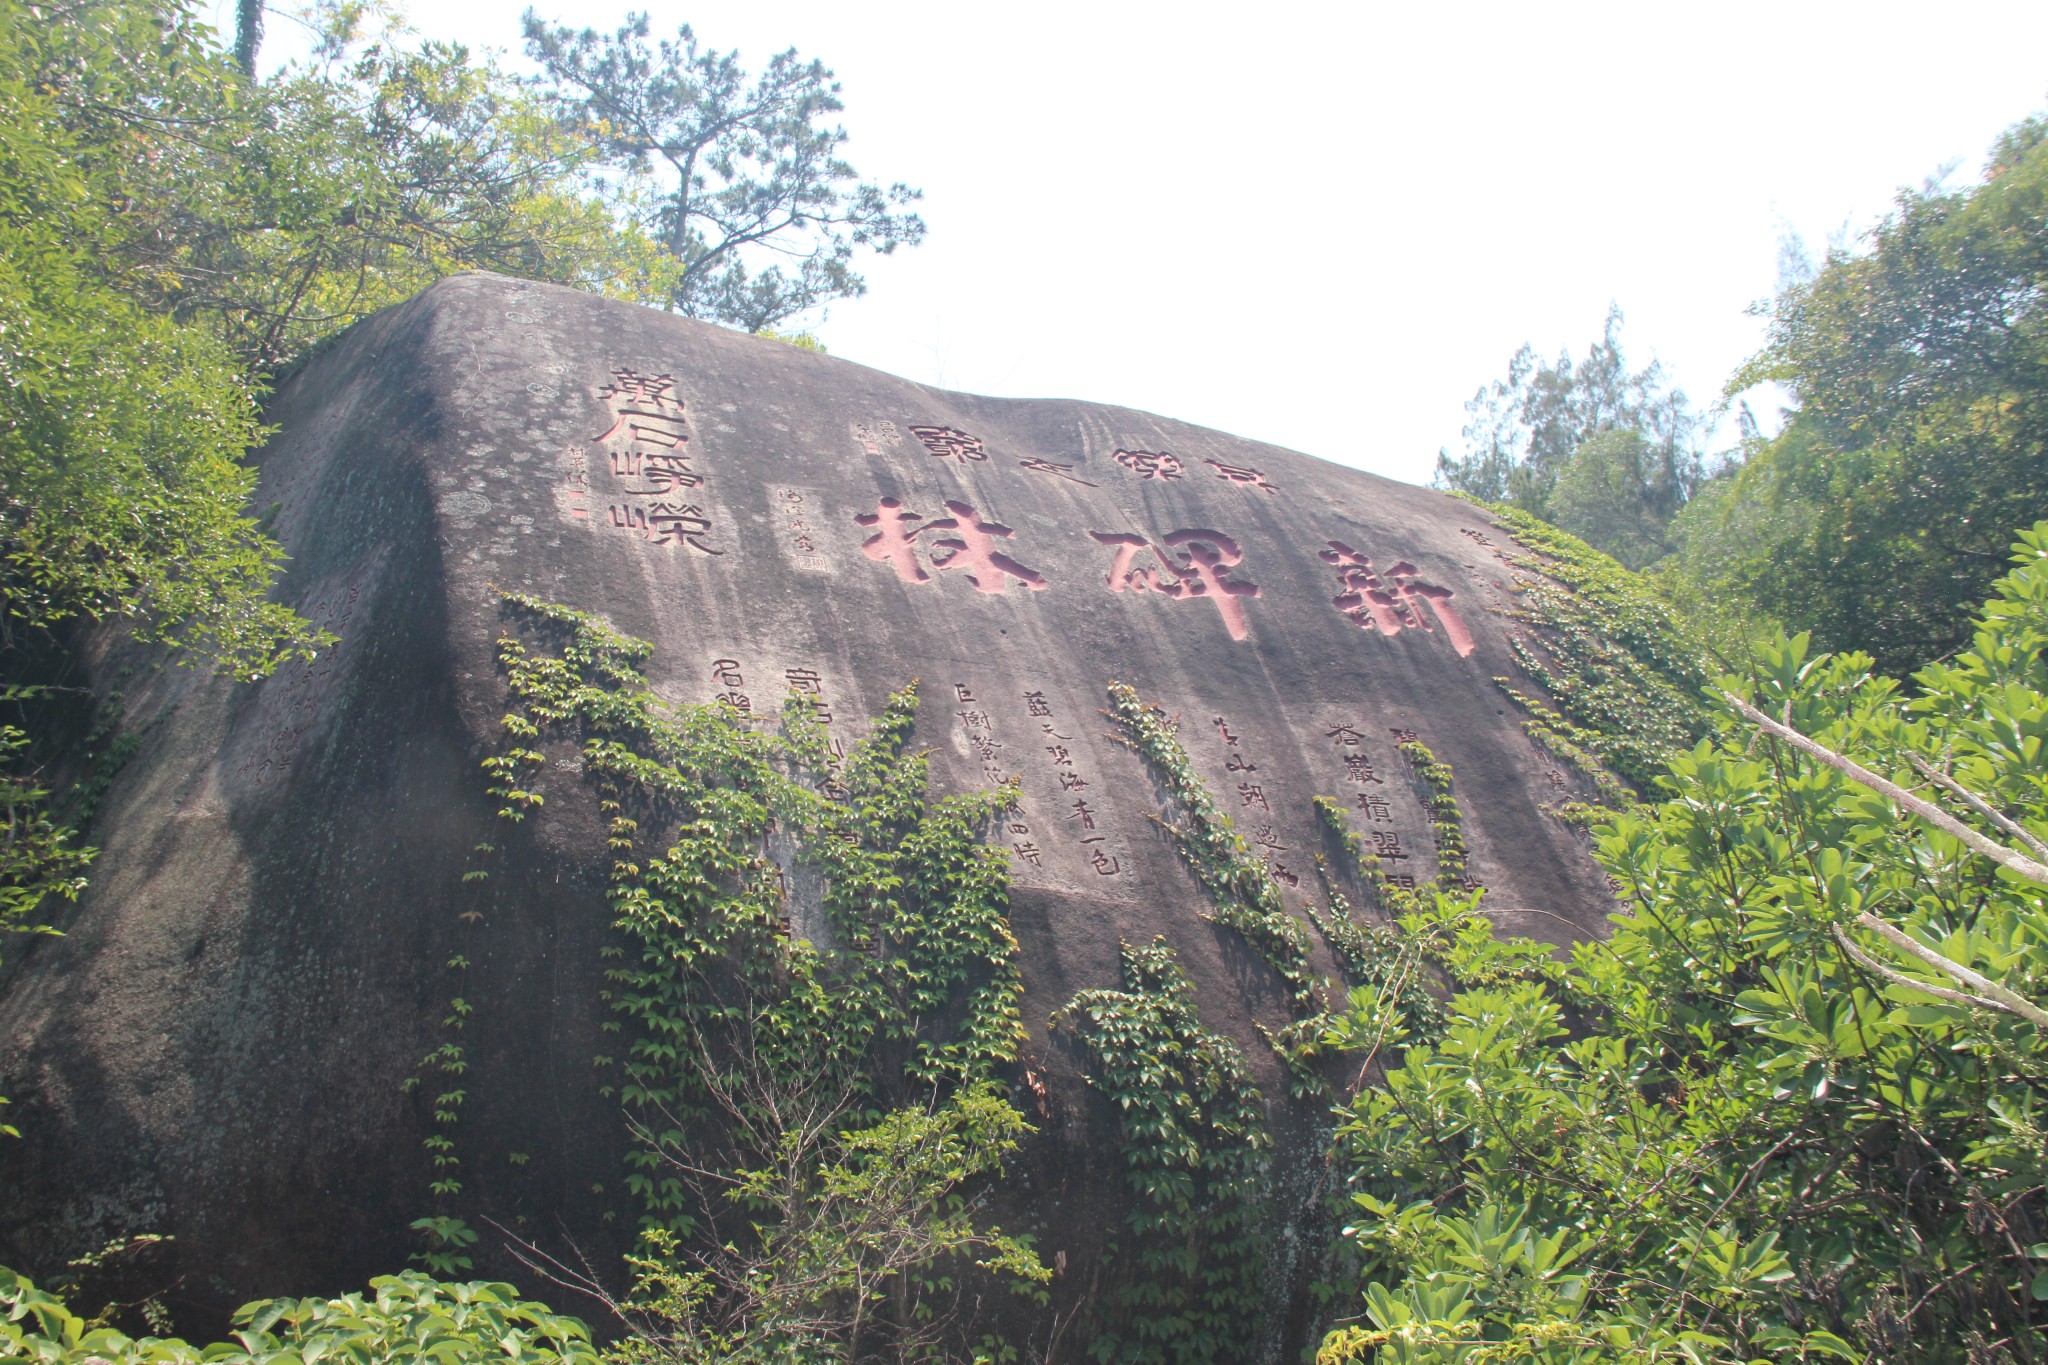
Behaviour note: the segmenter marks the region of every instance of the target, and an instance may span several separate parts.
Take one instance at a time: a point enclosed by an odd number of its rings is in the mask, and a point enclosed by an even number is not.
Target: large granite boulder
[[[1113,1122],[1045,1021],[1080,990],[1117,984],[1119,943],[1166,938],[1192,982],[1204,1026],[1239,1040],[1274,1113],[1281,1189],[1314,1222],[1320,1105],[1298,1102],[1259,1028],[1288,1022],[1289,998],[1235,933],[1203,918],[1210,902],[1157,821],[1162,792],[1140,757],[1107,738],[1105,686],[1119,679],[1176,717],[1186,751],[1299,915],[1318,895],[1316,794],[1341,799],[1393,878],[1435,875],[1428,794],[1396,747],[1416,737],[1453,770],[1472,876],[1503,929],[1555,941],[1597,933],[1610,897],[1579,836],[1550,810],[1579,783],[1533,745],[1495,678],[1515,675],[1506,535],[1469,504],[1299,454],[1123,408],[943,392],[802,349],[560,289],[472,274],[356,326],[278,388],[258,501],[291,557],[280,595],[340,639],[320,657],[251,686],[107,653],[100,685],[121,688],[143,747],[105,801],[93,886],[55,938],[10,961],[0,1005],[0,1087],[24,1138],[0,1144],[0,1260],[44,1272],[119,1235],[168,1232],[182,1300],[216,1307],[258,1295],[336,1290],[404,1264],[432,1177],[425,1101],[404,1085],[444,1035],[450,955],[469,960],[468,1180],[477,1213],[603,1259],[632,1220],[610,1218],[625,1135],[590,1059],[603,1049],[607,850],[574,772],[552,775],[551,801],[506,844],[511,870],[481,891],[461,879],[474,844],[504,836],[478,762],[502,745],[504,590],[576,606],[655,646],[647,673],[662,698],[774,711],[792,690],[818,700],[836,742],[856,739],[891,690],[924,680],[917,731],[942,791],[1021,781],[1021,806],[993,835],[1008,846],[1029,1043],[1011,1078],[1039,1128],[1008,1200],[1070,1268],[1101,1242],[1125,1196]],[[1275,1351],[1312,1329],[1300,1296],[1312,1256],[1276,1269]],[[1054,1285],[1054,1313],[1089,1291],[1071,1268]],[[478,1273],[507,1268],[486,1236]]]

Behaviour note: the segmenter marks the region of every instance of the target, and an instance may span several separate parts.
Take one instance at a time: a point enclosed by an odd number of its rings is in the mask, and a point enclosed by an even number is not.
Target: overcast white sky
[[[1694,398],[1709,401],[1762,337],[1748,306],[1773,292],[1780,241],[1792,231],[1814,243],[1870,225],[1898,192],[1953,163],[1970,180],[1997,132],[2048,104],[2048,3],[1826,3],[1392,5],[1040,3],[653,2],[658,30],[688,21],[707,44],[740,50],[751,66],[788,45],[833,67],[844,87],[850,158],[865,177],[923,187],[928,243],[869,266],[867,298],[835,304],[814,328],[834,354],[926,382],[992,395],[1076,397],[1145,408],[1420,483],[1442,444],[1457,448],[1465,401],[1524,343],[1583,352],[1612,301],[1625,309],[1631,359],[1659,358]],[[421,34],[517,54],[519,4],[493,0],[413,0],[408,13]],[[540,0],[545,18],[611,28],[628,7],[608,0]],[[273,19],[274,55],[292,46],[289,22]]]

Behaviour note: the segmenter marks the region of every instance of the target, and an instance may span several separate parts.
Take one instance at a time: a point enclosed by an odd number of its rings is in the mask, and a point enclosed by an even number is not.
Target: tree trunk
[[[237,66],[247,78],[254,80],[256,59],[261,42],[264,12],[263,0],[238,0],[236,14],[236,34],[233,55]]]

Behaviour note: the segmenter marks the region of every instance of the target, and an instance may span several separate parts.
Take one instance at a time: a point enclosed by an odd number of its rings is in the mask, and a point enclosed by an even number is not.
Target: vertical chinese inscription
[[[1013,782],[1015,777],[1006,767],[1002,752],[1005,746],[996,739],[993,720],[968,683],[956,681],[953,686],[957,720],[970,748],[979,763],[983,780],[997,786]],[[1041,866],[1045,852],[1033,827],[1021,810],[1014,810],[1005,818],[1005,831],[1010,839],[1010,849],[1018,859],[1035,867]]]
[[[857,423],[852,427],[853,438],[861,446],[864,453],[870,456],[880,456],[885,449],[901,444],[902,436],[892,421],[878,419],[873,421]]]
[[[785,669],[784,674],[785,683],[789,690],[812,706],[815,717],[821,725],[831,725],[833,717],[824,692],[822,675],[814,669],[802,666]]]
[[[802,571],[832,572],[832,565],[820,549],[818,516],[814,491],[808,489],[777,486],[768,490],[772,516],[777,520],[781,539],[794,566]]]
[[[596,395],[606,402],[613,421],[604,431],[590,438],[608,457],[614,500],[608,503],[606,522],[614,529],[628,531],[655,545],[680,545],[709,557],[725,553],[711,543],[714,526],[702,502],[691,500],[693,491],[703,486],[706,477],[692,465],[686,446],[691,439],[684,404],[677,394],[674,377],[618,369]],[[570,515],[577,515],[572,494]]]
[[[714,701],[731,706],[744,713],[752,713],[751,699],[744,690],[746,683],[740,663],[735,659],[721,658],[713,661],[711,668],[711,680],[723,690],[714,694]]]
[[[1108,836],[1098,829],[1099,799],[1088,796],[1092,785],[1083,769],[1075,749],[1076,737],[1062,732],[1055,711],[1043,690],[1026,690],[1021,693],[1027,720],[1039,724],[1040,747],[1046,756],[1043,765],[1057,781],[1067,837],[1084,851],[1094,872],[1101,877],[1123,876],[1120,859],[1107,849]]]
[[[1416,876],[1400,867],[1410,856],[1402,841],[1384,779],[1366,745],[1364,731],[1341,720],[1326,732],[1334,755],[1344,763],[1344,780],[1360,788],[1352,797],[1366,825],[1365,839],[1370,851],[1381,860],[1382,873],[1390,883],[1412,892],[1416,886]],[[1397,749],[1403,735],[1414,738],[1412,731],[1395,731]]]
[[[1248,822],[1262,815],[1270,816],[1271,808],[1259,767],[1240,735],[1233,731],[1226,716],[1220,714],[1212,717],[1211,723],[1224,749],[1227,791],[1234,784],[1237,812]],[[1290,887],[1299,887],[1301,876],[1285,864],[1278,855],[1290,849],[1282,841],[1273,824],[1268,821],[1251,827],[1251,843],[1261,851],[1268,873],[1275,881]]]
[[[588,460],[579,447],[571,446],[557,456],[562,473],[553,490],[558,512],[573,520],[588,521],[591,515],[591,490]]]
[[[820,671],[806,665],[798,665],[784,669],[784,686],[798,699],[811,707],[814,719],[825,730],[825,745],[829,764],[836,770],[846,751],[844,741],[831,730],[834,718],[825,689],[825,681]],[[835,780],[827,785],[828,793],[839,794]]]

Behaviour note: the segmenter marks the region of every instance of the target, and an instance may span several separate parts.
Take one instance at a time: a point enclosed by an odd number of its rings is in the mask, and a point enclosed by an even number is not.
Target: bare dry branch
[[[1992,1003],[1990,1007],[2025,1018],[2039,1028],[2048,1029],[2048,1012],[1997,982],[1953,960],[1921,943],[1895,926],[1866,911],[1858,915],[1857,923],[1882,937],[1896,948],[1982,993]],[[1926,989],[1917,983],[1909,983],[1920,989]]]
[[[2039,885],[2048,886],[2048,864],[1999,844],[1946,811],[1822,745],[1726,691],[1719,693],[1734,709],[1765,732],[1888,799],[1986,857]]]
[[[1759,729],[1842,774],[1962,842],[1966,846],[2039,885],[2048,886],[2048,864],[1996,842],[1945,810],[1897,785],[1799,732],[1786,721],[1777,720],[1735,695],[1722,690],[1718,695]],[[1974,995],[1946,991],[1884,968],[1837,935],[1856,960],[1885,978],[1931,994],[2027,1019],[2038,1029],[2048,1030],[2048,1011],[1999,983],[1929,947],[1867,910],[1858,915],[1856,924],[1880,936],[1893,947],[1979,993]],[[1916,759],[1914,766],[2003,829],[2018,827],[1990,808],[1989,804]],[[2036,844],[2030,835],[2019,831],[2025,843]]]
[[[1888,982],[1922,992],[1950,1003],[2002,1012],[2011,1012],[2007,1007],[1985,997],[1975,996],[1910,977],[1881,963],[1856,946],[1838,927],[1834,935],[1841,947],[1859,965]]]
[[[2015,838],[2042,859],[2048,859],[2048,844],[1945,773],[1916,754],[1908,753],[1908,761],[1925,776],[1950,793],[2011,837]]]

